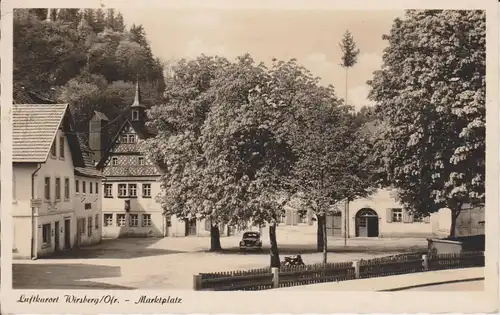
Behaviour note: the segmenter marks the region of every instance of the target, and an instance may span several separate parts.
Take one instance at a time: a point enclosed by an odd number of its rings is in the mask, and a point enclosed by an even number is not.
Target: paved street
[[[167,238],[159,239],[130,239],[104,240],[102,244],[66,254],[62,257],[34,260],[14,260],[13,265],[13,284],[15,289],[35,289],[39,288],[56,289],[186,289],[192,289],[192,275],[203,272],[230,271],[265,267],[269,265],[269,240],[263,236],[264,249],[263,253],[253,253],[243,254],[238,251],[239,236],[221,238],[222,245],[225,250],[221,253],[213,253],[207,252],[210,240],[208,237]],[[344,248],[344,239],[329,239],[329,261],[350,261],[426,249],[426,239],[350,239]],[[321,262],[322,254],[315,252],[315,238],[314,227],[291,227],[286,230],[278,229],[278,244],[283,255],[302,254],[306,264]]]

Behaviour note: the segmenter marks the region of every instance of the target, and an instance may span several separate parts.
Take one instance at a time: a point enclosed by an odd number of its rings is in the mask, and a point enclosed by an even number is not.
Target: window
[[[112,197],[112,190],[113,184],[105,184],[104,187],[105,190],[104,194],[105,192],[105,197],[108,198]]]
[[[126,197],[127,195],[127,185],[125,184],[118,184],[118,196],[121,197]]]
[[[139,224],[138,220],[139,222],[138,214],[130,214],[130,221],[129,223],[131,227],[137,227]]]
[[[122,227],[124,227],[126,224],[125,214],[117,214],[117,226]]]
[[[75,189],[76,193],[79,193],[79,180],[75,180]]]
[[[56,200],[60,200],[61,198],[61,180],[60,178],[56,178],[55,181],[55,198]]]
[[[132,120],[134,121],[138,121],[139,119],[139,111],[136,109],[135,108],[132,112]]]
[[[112,157],[112,166],[117,166],[118,164],[118,158],[116,157]]]
[[[142,191],[143,195],[142,196],[146,198],[150,198],[151,196],[151,184],[142,184]]]
[[[90,237],[92,236],[93,226],[93,217],[88,217],[87,224],[87,236]]]
[[[133,135],[128,135],[128,143],[135,143],[135,135],[131,134]]]
[[[402,218],[403,212],[401,208],[395,208],[391,210],[392,214],[391,212],[392,218],[392,222],[402,222]]]
[[[51,190],[50,192],[51,185],[50,181],[51,183],[50,177],[45,177],[45,184],[44,189],[45,193],[45,200],[50,200],[51,198]]]
[[[93,194],[93,183],[91,182],[89,182],[89,194]]]
[[[120,141],[122,143],[128,143],[128,135],[124,134],[122,136],[121,134]]]
[[[60,153],[60,157],[63,158],[65,157],[65,139],[62,135],[59,140]]]
[[[137,197],[137,185],[135,184],[129,184],[129,197]]]
[[[96,214],[95,217],[95,229],[98,229],[99,227],[99,214]]]
[[[80,231],[81,235],[85,235],[86,227],[86,218],[82,218],[81,221]]]
[[[70,182],[69,178],[65,178],[64,189],[64,198],[66,199],[70,199]]]
[[[86,182],[84,181],[82,181],[82,193],[86,194]]]
[[[151,215],[149,214],[143,214],[142,217],[142,225],[143,227],[147,227],[151,226]]]
[[[138,157],[138,164],[140,165],[144,165],[144,157]]]
[[[51,225],[50,223],[48,224],[43,224],[42,227],[42,232],[43,244],[48,245],[52,244],[51,243]]]
[[[112,226],[113,224],[113,214],[104,214],[104,226]]]
[[[57,152],[56,151],[56,141],[55,139],[53,143],[52,144],[51,149],[50,153],[51,151],[51,157],[56,157]]]
[[[99,184],[97,181],[95,184],[95,194],[97,194],[98,196],[99,192]]]
[[[84,209],[87,210],[91,210],[92,206],[92,204],[90,203],[85,203],[84,205]]]

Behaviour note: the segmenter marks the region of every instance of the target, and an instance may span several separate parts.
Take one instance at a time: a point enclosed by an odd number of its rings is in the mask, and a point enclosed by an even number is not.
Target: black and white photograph
[[[118,7],[85,8],[82,2],[80,8],[17,8],[13,10],[12,117],[12,281],[12,290],[83,290],[87,292],[141,290],[188,292],[209,291],[246,291],[275,293],[317,291],[354,292],[486,292],[488,277],[485,266],[488,220],[498,220],[494,213],[487,215],[486,188],[486,116],[492,97],[487,89],[487,13],[485,9],[366,9],[206,8]],[[156,297],[144,295],[143,304]]]

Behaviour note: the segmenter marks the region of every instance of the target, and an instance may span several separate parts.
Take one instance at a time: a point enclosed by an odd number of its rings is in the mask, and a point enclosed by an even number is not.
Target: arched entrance
[[[355,219],[355,227],[356,237],[379,237],[379,218],[377,214],[373,209],[368,208],[364,208],[359,210],[356,214]]]

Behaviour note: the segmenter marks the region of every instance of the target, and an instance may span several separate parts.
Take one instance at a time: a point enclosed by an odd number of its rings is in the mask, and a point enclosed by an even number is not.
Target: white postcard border
[[[499,97],[498,2],[494,0],[462,0],[458,1],[434,0],[417,1],[409,0],[361,0],[315,1],[281,0],[225,1],[217,0],[195,1],[130,0],[114,1],[22,0],[2,0],[1,59],[1,82],[2,86],[1,103],[1,162],[1,189],[2,201],[1,226],[2,230],[1,267],[1,310],[5,313],[190,313],[364,313],[439,313],[444,312],[467,313],[478,313],[495,311],[498,306],[498,198],[499,152],[498,103]],[[70,7],[118,7],[151,6],[167,8],[234,8],[292,9],[296,10],[311,9],[357,9],[372,10],[417,8],[456,9],[487,9],[487,123],[486,230],[487,240],[486,245],[485,292],[330,292],[292,291],[220,292],[172,291],[146,291],[80,290],[76,291],[58,290],[12,290],[11,268],[12,264],[12,219],[9,206],[12,202],[12,169],[11,165],[12,137],[11,107],[12,101],[12,8],[45,7],[59,8]],[[46,297],[62,297],[66,294],[100,298],[108,296],[117,298],[121,303],[109,304],[29,304],[16,302],[22,294],[28,295],[35,294]],[[178,297],[182,298],[183,303],[158,305],[132,303],[145,293],[152,295]]]

